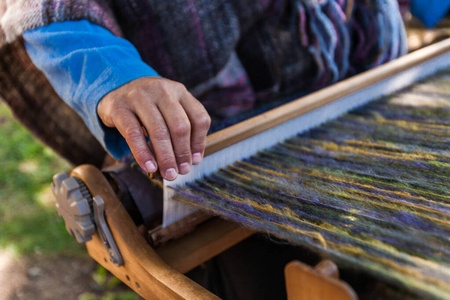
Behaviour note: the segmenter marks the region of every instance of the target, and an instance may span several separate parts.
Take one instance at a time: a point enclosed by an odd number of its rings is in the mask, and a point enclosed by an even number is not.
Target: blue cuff
[[[116,129],[105,127],[97,115],[97,106],[99,102],[106,94],[135,79],[148,76],[159,76],[153,69],[142,61],[138,52],[134,46],[126,40],[115,36],[107,30],[85,20],[80,21],[69,21],[53,24],[24,32],[25,45],[28,53],[33,62],[46,76],[59,96],[81,116],[90,130],[109,153],[118,159],[131,151],[125,140]]]
[[[450,0],[411,0],[411,13],[416,17],[422,21],[426,26],[430,28],[435,26],[440,20],[444,18],[447,13],[450,9]]]

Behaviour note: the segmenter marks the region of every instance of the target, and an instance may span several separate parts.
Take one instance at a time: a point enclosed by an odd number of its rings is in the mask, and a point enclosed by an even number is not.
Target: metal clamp
[[[110,257],[110,261],[117,266],[121,266],[124,262],[110,231],[105,219],[104,215],[104,203],[103,199],[99,196],[95,196],[93,199],[93,210],[94,218],[98,233]]]
[[[76,238],[79,243],[83,243],[89,241],[95,233],[95,227],[91,215],[91,207],[92,199],[85,185],[78,178],[70,177],[65,173],[60,173],[53,176],[52,191],[56,199],[56,208],[59,215],[64,219],[66,228],[69,233]]]
[[[104,200],[99,196],[92,197],[84,183],[78,178],[74,177],[70,177],[65,173],[60,173],[53,176],[52,191],[56,199],[56,206],[58,213],[65,221],[66,230],[80,243],[84,243],[91,240],[96,228],[101,239],[110,257],[110,261],[117,266],[121,266],[124,262],[110,231],[105,219],[104,208]]]

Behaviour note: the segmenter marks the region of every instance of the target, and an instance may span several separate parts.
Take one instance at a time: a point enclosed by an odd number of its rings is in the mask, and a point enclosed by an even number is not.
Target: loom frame
[[[92,165],[81,165],[72,170],[70,176],[82,179],[91,194],[104,199],[106,222],[125,263],[119,266],[109,259],[110,255],[98,233],[94,234],[91,240],[85,243],[88,253],[92,258],[145,299],[178,300],[194,300],[198,299],[207,300],[221,299],[182,274],[205,262],[253,234],[251,230],[240,227],[236,224],[215,218],[200,226],[194,231],[157,249],[153,249],[144,238],[138,229],[101,171]],[[285,266],[286,288],[289,300],[299,300],[303,299],[320,300],[331,296],[336,300],[357,300],[356,294],[348,284],[340,280],[338,268],[332,261],[324,260],[314,268],[295,260]]]
[[[450,38],[440,42],[416,51],[385,64],[334,84],[244,121],[214,133],[207,137],[205,156],[203,163],[193,168],[188,175],[179,175],[177,179],[171,182],[164,180],[164,201],[163,228],[179,221],[198,210],[172,199],[174,192],[170,186],[182,186],[214,172],[238,160],[249,157],[258,151],[272,146],[290,137],[318,126],[327,121],[332,120],[349,111],[378,98],[395,92],[419,80],[450,66]]]
[[[116,266],[108,260],[108,253],[97,233],[86,245],[89,255],[145,299],[218,299],[217,297],[183,275],[183,274],[250,236],[253,232],[233,223],[214,218],[197,227],[194,231],[181,238],[173,240],[155,250],[147,243],[128,214],[101,171],[91,165],[82,165],[72,171],[71,176],[81,179],[86,185],[92,196],[102,196],[105,203],[105,218],[125,262],[123,266]],[[209,163],[207,158],[233,145],[246,140],[309,112],[314,111],[344,97],[361,91],[361,87],[369,87],[417,66],[437,59],[441,63],[443,57],[448,60],[443,64],[446,68],[450,63],[450,39],[405,56],[402,58],[339,83],[307,96],[301,101],[295,101],[211,135],[207,139],[207,156],[203,164]],[[329,267],[313,269],[297,262],[286,267],[286,279],[289,299],[321,299],[321,293],[326,291],[336,299],[356,299],[355,294],[349,286],[338,280],[335,271],[329,271]],[[302,289],[298,289],[300,280],[305,287],[313,285],[315,289],[308,289],[306,295]],[[416,80],[431,74],[427,73],[413,76]],[[336,298],[339,293],[342,297]],[[170,234],[170,230],[165,230]]]

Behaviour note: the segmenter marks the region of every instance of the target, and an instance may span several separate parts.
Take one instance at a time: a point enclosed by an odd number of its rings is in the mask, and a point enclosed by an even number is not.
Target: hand
[[[167,180],[174,180],[180,174],[187,174],[191,169],[192,164],[199,164],[203,158],[206,142],[206,137],[211,120],[203,105],[191,95],[183,85],[177,82],[157,77],[144,77],[132,81],[109,93],[102,98],[97,107],[98,116],[106,126],[116,128],[126,140],[138,164],[149,173],[155,172],[159,167],[161,175]],[[154,153],[150,149],[144,137],[148,134],[151,141]]]

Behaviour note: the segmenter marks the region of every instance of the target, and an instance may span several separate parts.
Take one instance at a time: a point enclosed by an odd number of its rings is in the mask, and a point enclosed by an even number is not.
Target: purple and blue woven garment
[[[194,183],[177,189],[176,199],[186,202],[255,230],[266,232],[295,244],[308,246],[341,265],[364,270],[380,279],[427,298],[450,299],[450,69],[393,95],[381,99],[310,131],[291,138],[251,157],[235,163]]]
[[[83,128],[83,133],[87,133],[85,127],[71,124],[79,124],[79,120],[65,111],[59,114],[60,100],[46,79],[29,60],[23,48],[22,31],[57,22],[72,20],[87,20],[129,40],[136,48],[144,61],[152,67],[162,76],[183,83],[205,106],[213,119],[220,120],[254,108],[260,104],[313,90],[395,58],[406,52],[406,39],[402,21],[396,0],[320,0],[169,0],[163,1],[149,0],[116,1],[96,0],[9,0],[0,3],[0,95],[14,110],[18,119],[56,151],[77,164],[89,161],[101,153],[91,142],[86,146],[86,138],[78,138],[79,128]],[[54,124],[55,130],[32,126],[37,123]],[[47,110],[46,105],[53,107]],[[82,152],[73,149],[87,150]]]

